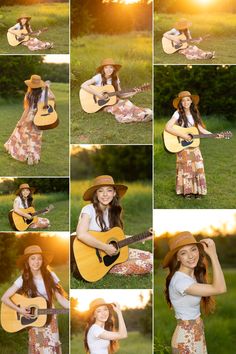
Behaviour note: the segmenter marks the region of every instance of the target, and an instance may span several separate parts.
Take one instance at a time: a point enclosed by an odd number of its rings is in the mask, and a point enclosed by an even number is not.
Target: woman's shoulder
[[[81,214],[84,213],[86,213],[90,215],[94,212],[95,212],[95,209],[92,203],[86,205],[82,208],[81,213]]]
[[[14,282],[14,286],[15,285],[19,288],[21,288],[23,284],[23,279],[21,274]]]
[[[172,117],[176,118],[177,119],[178,119],[180,115],[179,116],[179,111],[177,110],[173,113]]]
[[[98,337],[103,331],[104,333],[104,328],[103,328],[98,325],[94,323],[89,329],[88,334],[93,335],[96,337]]]
[[[55,272],[51,271],[50,272],[51,276],[52,274],[53,280],[56,282],[54,283],[59,283],[60,279],[58,277]]]

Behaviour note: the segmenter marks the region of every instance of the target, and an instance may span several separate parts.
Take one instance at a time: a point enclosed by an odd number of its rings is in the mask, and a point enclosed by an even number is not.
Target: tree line
[[[36,193],[47,193],[60,192],[69,193],[69,180],[66,178],[29,178],[25,177],[27,178],[16,178],[13,180],[5,179],[0,185],[0,194],[11,194],[15,193],[18,188],[19,188],[20,184],[27,183],[32,187],[36,189]]]

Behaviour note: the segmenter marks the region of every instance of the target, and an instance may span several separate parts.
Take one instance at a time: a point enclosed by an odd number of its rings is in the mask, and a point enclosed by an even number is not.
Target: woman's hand
[[[180,137],[186,141],[191,141],[192,140],[192,136],[188,134],[184,134]]]
[[[121,312],[121,309],[119,303],[115,302],[116,303],[112,303],[112,307],[113,309],[116,313]]]
[[[20,307],[18,312],[24,316],[25,317],[29,319],[32,318],[32,314],[30,313],[30,309],[25,307]]]
[[[205,253],[210,257],[217,255],[216,251],[215,242],[214,243],[213,239],[207,238],[208,239],[204,239],[199,242],[203,245],[203,246]]]
[[[27,213],[25,217],[29,220],[32,220],[33,219],[32,215],[28,214]]]
[[[112,256],[117,253],[117,250],[113,245],[109,244],[104,244],[103,251],[110,256]]]

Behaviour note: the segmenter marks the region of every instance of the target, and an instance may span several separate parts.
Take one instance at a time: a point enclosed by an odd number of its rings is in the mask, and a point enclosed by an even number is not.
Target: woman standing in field
[[[135,91],[129,93],[123,94],[121,93],[117,99],[117,101],[114,105],[103,108],[104,111],[110,113],[114,115],[116,120],[120,123],[145,122],[151,121],[153,117],[152,109],[146,108],[141,108],[136,106],[130,101],[125,98],[133,97],[136,93],[141,91],[139,89],[135,89]],[[120,81],[118,75],[121,65],[114,62],[113,58],[107,58],[102,61],[100,66],[96,70],[97,74],[90,79],[84,82],[80,87],[89,93],[100,99],[106,99],[106,96],[97,92],[91,85],[100,86],[108,85],[112,85],[116,91],[121,91]]]
[[[177,37],[182,34],[185,36],[186,40],[190,42],[191,43],[195,43],[193,42],[199,43],[202,41],[202,37],[198,38],[200,39],[193,40],[190,32],[189,27],[193,24],[187,20],[183,18],[181,19],[175,23],[174,28],[168,31],[163,34],[163,37],[173,42],[181,47],[181,40]],[[188,59],[192,60],[197,59],[214,59],[215,55],[215,54],[214,50],[213,52],[207,51],[207,52],[200,49],[195,45],[187,45],[187,47],[183,49],[179,49],[178,52],[179,53],[183,55]]]
[[[31,17],[24,15],[21,16],[21,17],[17,19],[17,23],[15,25],[8,29],[9,33],[14,35],[20,33],[17,31],[23,31],[23,33],[27,33],[30,36],[31,32],[33,32],[32,27],[31,29],[30,23]],[[42,50],[49,49],[53,48],[53,43],[51,42],[44,42],[34,37],[34,38],[31,37],[26,41],[19,42],[21,46],[22,45],[28,47],[29,50],[32,51]],[[43,31],[39,30],[38,29],[37,34],[38,35]],[[21,39],[21,38],[22,37],[18,38]]]
[[[226,286],[223,272],[219,262],[214,241],[211,239],[203,239],[198,243],[190,232],[182,232],[169,239],[169,251],[166,255],[163,261],[163,268],[169,267],[169,273],[166,279],[166,286],[165,293],[167,302],[170,307],[174,309],[177,322],[177,326],[173,335],[171,345],[173,354],[183,354],[187,353],[196,354],[207,354],[207,349],[205,339],[203,322],[200,316],[200,305],[206,314],[214,312],[215,304],[212,296],[224,293],[226,292]],[[213,281],[208,283],[207,276],[208,267],[206,255],[210,258],[212,267],[213,277]]]
[[[90,307],[89,316],[85,332],[85,336],[84,340],[86,353],[93,354],[111,354],[115,353],[118,349],[118,340],[121,339],[127,338],[127,332],[126,327],[119,304],[117,303],[111,304],[107,304],[102,298],[98,298],[90,303]],[[118,330],[115,330],[115,324],[114,313],[118,314],[117,315],[118,321]]]
[[[107,175],[103,175],[96,177],[92,185],[84,192],[83,199],[86,201],[91,201],[91,203],[85,206],[81,211],[76,232],[78,239],[89,246],[102,250],[110,256],[114,255],[118,250],[112,244],[108,244],[101,241],[92,236],[89,231],[94,231],[103,232],[115,227],[119,227],[123,230],[123,222],[121,216],[122,212],[122,208],[120,204],[120,200],[125,194],[128,188],[127,186],[120,184],[116,184],[111,176]],[[146,274],[151,272],[152,268],[152,254],[149,252],[141,250],[129,248],[129,259],[125,262],[116,265],[110,269],[110,273],[125,275],[134,274]]]
[[[25,81],[25,83],[28,89],[24,98],[24,111],[13,132],[8,140],[4,145],[5,148],[10,155],[15,159],[22,162],[26,161],[28,165],[36,164],[40,161],[42,138],[42,130],[38,129],[35,125],[33,121],[35,116],[37,112],[37,103],[44,102],[45,96],[45,88],[49,86],[49,82],[44,82],[39,75],[32,75],[30,79]],[[50,89],[48,91],[48,98],[55,100],[55,97]]]
[[[33,298],[39,296],[44,297],[48,302],[49,308],[53,307],[53,301],[55,297],[61,306],[67,309],[69,308],[69,302],[63,289],[59,283],[59,279],[56,274],[48,269],[48,265],[52,262],[52,255],[44,251],[37,245],[33,245],[25,248],[24,253],[18,260],[18,265],[22,270],[22,275],[16,279],[14,283],[4,294],[1,299],[3,303],[28,319],[31,315],[29,309],[21,306],[17,306],[11,299],[14,294],[19,293],[27,297]],[[56,315],[52,315],[50,322],[43,327],[33,327],[29,329],[28,334],[29,340],[28,353],[34,354],[38,353],[47,354],[61,354],[61,343],[59,339],[59,334]]]

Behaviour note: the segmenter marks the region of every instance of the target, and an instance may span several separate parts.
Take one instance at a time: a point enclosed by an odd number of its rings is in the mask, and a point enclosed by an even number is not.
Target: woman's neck
[[[186,115],[190,115],[191,113],[189,108],[187,108],[185,109],[184,107],[184,111]]]
[[[179,269],[179,271],[184,273],[192,277],[194,277],[194,269],[186,267],[181,265]]]
[[[109,205],[104,205],[101,203],[99,203],[100,210],[101,209],[104,213],[105,210],[109,208]]]
[[[97,320],[96,319],[95,324],[103,328],[105,327],[105,322]]]
[[[31,272],[33,276],[33,277],[37,278],[41,278],[42,276],[40,268],[39,270],[32,270],[31,268]]]

